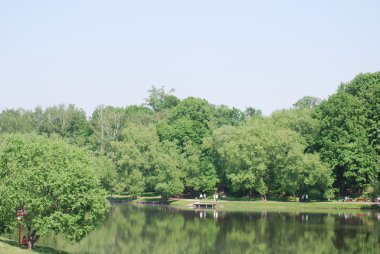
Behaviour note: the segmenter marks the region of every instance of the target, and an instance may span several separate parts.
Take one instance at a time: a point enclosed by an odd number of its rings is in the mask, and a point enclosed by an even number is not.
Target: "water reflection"
[[[108,217],[100,227],[79,243],[71,243],[53,235],[41,239],[40,244],[53,247],[75,253],[131,253],[135,254],[144,253],[186,253],[190,254],[213,253],[379,253],[380,247],[380,213],[370,213],[314,214],[298,212],[288,213],[281,212],[229,213],[214,210],[192,211],[180,211],[165,207],[138,207],[127,205],[114,206]]]

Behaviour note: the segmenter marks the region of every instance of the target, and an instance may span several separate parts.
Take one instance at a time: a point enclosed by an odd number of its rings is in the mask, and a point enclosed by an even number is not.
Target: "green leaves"
[[[328,101],[324,102],[317,111],[317,115],[319,122],[318,138],[316,143],[324,161],[328,163],[333,169],[336,176],[336,181],[335,185],[339,188],[341,193],[346,193],[361,194],[366,187],[372,180],[377,179],[380,171],[379,164],[379,154],[377,150],[377,144],[380,142],[377,133],[377,128],[380,118],[378,107],[379,103],[380,87],[380,76],[378,72],[371,74],[362,74],[357,76],[352,82],[342,85],[336,94],[330,97]]]
[[[331,198],[330,190],[333,180],[331,172],[319,159],[318,155],[308,154],[304,153],[306,147],[304,139],[298,134],[291,130],[273,125],[271,121],[267,119],[256,119],[238,128],[223,128],[215,132],[214,139],[215,148],[220,162],[219,169],[224,170],[227,177],[227,184],[229,184],[234,192],[249,192],[254,191],[264,196],[268,193],[277,195],[283,193],[297,195],[303,192],[313,192],[318,193],[319,197],[325,196]]]
[[[14,212],[17,208],[26,207],[27,215],[23,220],[26,225],[33,228],[39,234],[43,234],[51,230],[64,235],[71,240],[80,240],[93,229],[98,221],[103,218],[108,206],[106,199],[106,193],[100,188],[99,181],[91,165],[91,156],[85,151],[67,144],[61,141],[52,141],[42,137],[25,135],[14,135],[5,137],[0,154],[0,196],[5,198],[0,199],[0,217],[5,226],[11,226],[15,223]]]
[[[144,105],[123,107],[99,106],[88,120],[83,110],[71,105],[60,105],[32,111],[18,110],[4,110],[0,115],[0,133],[37,133],[49,137],[52,144],[61,143],[62,139],[77,146],[91,148],[97,159],[87,154],[75,157],[70,148],[64,149],[32,142],[24,142],[23,138],[12,139],[3,144],[3,153],[0,177],[15,178],[15,183],[30,192],[29,180],[23,176],[30,174],[30,170],[40,173],[32,178],[35,183],[32,190],[42,193],[47,189],[62,190],[60,194],[67,192],[71,185],[77,186],[68,180],[62,168],[75,172],[71,167],[95,169],[95,174],[104,189],[111,191],[115,189],[125,190],[136,196],[143,191],[158,191],[165,197],[178,194],[184,190],[193,194],[197,192],[212,192],[219,188],[240,195],[248,193],[262,195],[295,195],[305,192],[312,192],[315,197],[331,198],[334,191],[331,184],[343,194],[361,194],[371,181],[380,181],[380,72],[357,75],[351,82],[341,85],[337,92],[325,101],[307,95],[294,104],[292,109],[276,111],[269,117],[264,117],[260,110],[249,107],[244,111],[222,105],[216,106],[203,99],[190,97],[181,100],[173,95],[173,90],[165,91],[164,87],[160,88],[152,87]],[[48,202],[51,193],[47,193],[43,199],[35,199],[37,208]],[[22,193],[6,193],[14,200],[19,200]],[[67,195],[60,202],[71,202],[76,196]],[[21,176],[15,168],[26,171]],[[61,158],[72,158],[73,162]]]

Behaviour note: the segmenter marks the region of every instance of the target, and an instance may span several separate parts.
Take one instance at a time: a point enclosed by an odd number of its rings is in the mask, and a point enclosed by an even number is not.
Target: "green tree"
[[[271,116],[270,121],[279,128],[285,128],[290,129],[300,134],[304,138],[306,139],[308,146],[306,149],[309,151],[313,151],[315,149],[314,147],[317,137],[317,133],[319,125],[319,121],[315,118],[314,113],[315,115],[315,109],[304,108],[302,109],[291,109],[275,111]]]
[[[0,133],[29,133],[34,132],[36,131],[36,127],[33,120],[33,112],[20,109],[14,110],[16,109],[5,109],[7,110],[3,110],[0,114]]]
[[[103,155],[97,155],[95,159],[93,161],[93,166],[103,188],[109,192],[114,192],[112,191],[116,188],[117,180],[118,174],[117,176],[116,166],[112,161],[112,160],[107,157]]]
[[[170,109],[176,106],[180,101],[177,97],[172,94],[173,92],[174,94],[174,89],[169,90],[169,92],[165,91],[164,87],[158,88],[155,87],[155,86],[151,86],[153,87],[148,91],[149,95],[147,99],[145,99],[146,101],[146,105],[153,109],[153,111],[157,112]]]
[[[106,192],[102,189],[91,165],[92,158],[83,150],[72,146],[60,141],[53,141],[37,136],[12,135],[2,138],[0,153],[0,218],[3,229],[15,226],[16,222],[14,215],[15,210],[22,207],[26,208],[27,216],[22,220],[27,227],[31,246],[38,240],[39,236],[51,231],[62,234],[69,239],[78,241],[94,229],[98,221],[103,218],[107,210]]]
[[[250,118],[257,117],[261,117],[262,115],[262,111],[260,109],[256,109],[251,107],[247,107],[245,111],[244,110],[244,114],[248,117],[252,117]]]
[[[231,187],[232,192],[249,193],[256,192],[266,199],[266,194],[279,195],[285,194],[292,195],[299,195],[303,192],[312,193],[319,197],[332,198],[331,187],[333,180],[331,172],[327,166],[321,162],[318,155],[309,154],[305,154],[306,142],[304,138],[294,131],[289,129],[272,124],[271,119],[255,119],[246,124],[236,128],[222,128],[216,131],[214,137],[214,148],[217,152],[216,157],[217,164],[220,174],[225,174],[226,185]]]
[[[191,97],[183,100],[174,108],[170,112],[167,119],[158,123],[157,130],[160,140],[167,140],[175,143],[182,148],[188,143],[193,143],[199,145],[203,143],[203,138],[211,135],[211,122],[213,115],[213,107],[205,100]]]
[[[142,173],[137,169],[133,169],[127,177],[127,183],[126,181],[127,189],[127,190],[134,198],[143,193],[145,188],[144,179]]]
[[[294,108],[299,109],[310,109],[318,106],[323,101],[319,98],[318,98],[310,96],[305,96],[299,100],[295,103],[293,105]]]
[[[245,113],[240,110],[236,108],[230,108],[224,105],[219,105],[221,106],[214,106],[213,119],[217,127],[219,127],[225,125],[229,125],[236,126],[244,122],[246,116]]]
[[[316,143],[323,160],[328,163],[333,170],[336,178],[335,185],[340,191],[342,195],[348,193],[357,194],[361,194],[368,184],[377,177],[379,172],[378,160],[375,149],[372,147],[368,138],[366,127],[367,120],[366,115],[366,108],[361,99],[343,91],[339,91],[322,104],[320,106],[317,112],[320,125],[317,135]]]
[[[95,145],[95,149],[102,151],[102,153],[107,153],[110,149],[110,142],[120,140],[121,135],[122,131],[125,127],[126,119],[126,111],[122,108],[118,108],[110,106],[104,106],[102,105],[97,107],[93,113],[90,121],[93,129],[94,130],[93,137]]]
[[[76,143],[80,144],[85,142],[84,139],[91,135],[91,129],[86,116],[85,112],[81,109],[77,108],[72,104],[67,106],[63,104],[46,108],[47,109],[40,113],[37,107],[35,113],[36,121],[39,122],[39,133],[45,133],[49,136],[54,133],[58,134],[62,137],[67,138],[72,143]],[[42,116],[38,115],[42,112]]]
[[[121,141],[112,142],[112,152],[120,173],[122,184],[128,192],[132,189],[140,189],[144,182],[144,188],[151,191],[154,190],[162,194],[163,198],[167,198],[172,195],[180,194],[183,190],[183,175],[180,169],[182,161],[181,157],[177,150],[176,146],[166,141],[161,143],[158,138],[155,126],[153,125],[146,126],[138,125],[131,125],[123,130]],[[136,171],[139,171],[143,177],[143,183],[139,175]],[[138,179],[137,181],[130,181],[131,176]]]
[[[366,129],[369,142],[376,151],[379,156],[380,154],[380,72],[371,73],[361,74],[357,75],[353,80],[347,83],[341,85],[337,93],[345,92],[357,98],[363,106],[363,114],[365,118],[364,128]]]
[[[190,143],[185,146],[183,154],[182,153],[183,159],[182,168],[185,174],[184,181],[185,186],[188,191],[197,191],[209,193],[213,192],[216,188],[219,181],[217,174],[216,169],[210,157],[205,152],[205,150],[209,149],[205,143],[201,148]]]

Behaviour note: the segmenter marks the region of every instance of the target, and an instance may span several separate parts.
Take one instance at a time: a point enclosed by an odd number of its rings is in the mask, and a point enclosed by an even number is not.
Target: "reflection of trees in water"
[[[227,213],[219,212],[217,221],[213,215],[213,211],[209,211],[206,217],[202,219],[195,211],[179,211],[166,207],[137,207],[126,205],[128,206],[114,206],[109,216],[101,226],[78,244],[73,244],[56,237],[44,238],[40,244],[50,245],[74,253],[194,253],[332,253],[375,253],[380,247],[380,222],[371,216],[351,216],[350,220],[342,215],[291,213]]]

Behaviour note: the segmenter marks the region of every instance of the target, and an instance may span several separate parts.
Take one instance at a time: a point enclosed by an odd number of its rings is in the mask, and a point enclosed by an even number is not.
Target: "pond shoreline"
[[[311,202],[303,203],[299,202],[269,201],[232,201],[220,200],[216,202],[216,210],[221,211],[228,211],[232,212],[237,211],[241,212],[268,211],[292,211],[325,212],[340,212],[345,211],[349,212],[362,211],[380,211],[380,203],[360,202],[352,202],[348,203],[340,202]],[[172,198],[166,201],[162,200],[158,197],[140,197],[136,199],[131,199],[127,197],[116,197],[118,198],[109,199],[112,204],[127,203],[131,203],[135,205],[165,205],[179,209],[187,209],[185,210],[194,209],[192,204],[200,202],[215,202],[212,200],[200,201],[196,199],[180,199]]]

